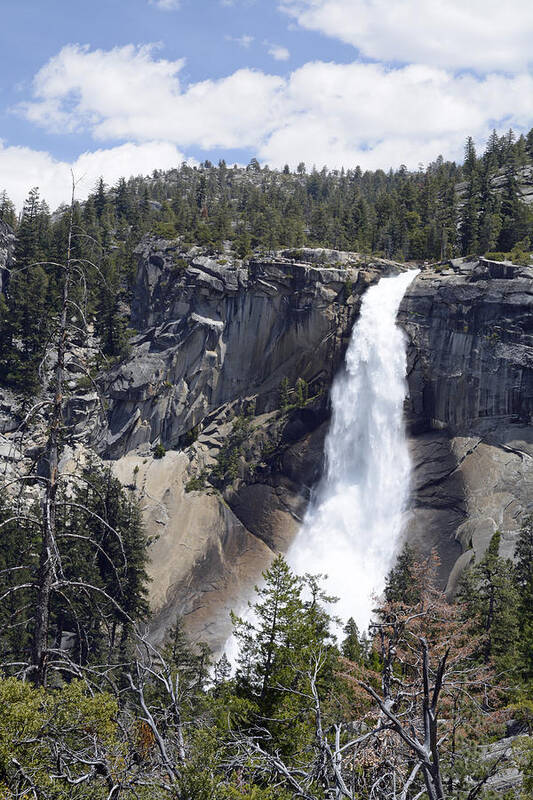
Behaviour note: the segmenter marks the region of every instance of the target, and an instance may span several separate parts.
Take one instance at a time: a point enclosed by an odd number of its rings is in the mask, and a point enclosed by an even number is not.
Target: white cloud
[[[128,143],[117,147],[84,153],[71,163],[56,160],[50,154],[25,147],[4,146],[0,140],[0,189],[5,189],[17,208],[21,208],[30,188],[38,185],[42,196],[53,209],[70,199],[71,185],[71,168],[78,183],[76,191],[77,199],[84,200],[92,190],[98,178],[102,176],[108,185],[112,185],[121,177],[150,174],[154,169],[169,169],[179,165],[184,159],[183,154],[173,145],[167,142],[152,142],[139,145]]]
[[[150,0],[150,4],[155,6],[162,10],[167,11],[176,10],[180,8],[181,4],[181,0]]]
[[[301,27],[321,32],[358,48],[362,55],[385,62],[422,63],[454,69],[471,68],[484,72],[497,70],[516,71],[524,69],[531,60],[531,42],[533,35],[533,17],[530,0],[391,0],[278,0],[279,7],[294,18]]]
[[[184,62],[158,59],[153,47],[126,47],[105,51],[69,45],[40,70],[35,79],[35,98],[22,109],[29,119],[57,130],[77,130],[83,127],[98,141],[170,142],[180,148],[195,148],[195,152],[217,148],[241,148],[253,151],[260,159],[277,166],[302,161],[333,167],[360,165],[365,168],[408,166],[416,168],[420,161],[427,162],[441,153],[445,157],[460,158],[465,137],[470,134],[482,141],[493,127],[526,129],[533,119],[533,76],[526,73],[514,75],[493,74],[480,77],[470,74],[458,75],[437,67],[416,65],[393,69],[374,63],[343,64],[310,62],[284,78],[249,69],[239,70],[224,78],[183,85],[179,78]]]
[[[255,39],[255,37],[248,35],[244,34],[239,37],[225,36],[226,40],[235,42],[240,46],[246,49],[248,49]]]
[[[146,114],[149,108],[155,116],[180,94],[178,74],[185,64],[184,60],[170,61],[154,58],[155,45],[136,47],[132,45],[114,48],[108,51],[96,50],[91,51],[88,46],[67,45],[38,72],[34,80],[34,93],[38,100],[26,104],[22,107],[28,119],[57,132],[74,132],[88,126],[93,128],[99,119],[125,116],[134,124],[138,116]]]
[[[219,146],[233,148],[254,146],[260,136],[273,127],[279,115],[276,96],[284,84],[281,78],[246,69],[239,70],[226,78],[195,83],[183,91],[178,76],[184,64],[184,60],[170,61],[154,59],[154,46],[115,48],[109,51],[95,50],[68,44],[37,73],[34,83],[35,100],[20,108],[28,119],[56,131],[91,130],[95,138],[101,140],[117,140],[132,139],[138,141],[169,140],[184,146],[194,145],[206,149]]]
[[[290,56],[289,50],[285,47],[280,45],[272,44],[268,44],[268,52],[275,60],[280,61],[285,61],[289,60]]]
[[[301,160],[331,167],[360,165],[365,168],[386,168],[404,163],[415,169],[420,161],[428,162],[441,153],[446,157],[460,158],[465,135],[471,134],[478,139],[484,139],[494,123],[524,129],[533,117],[533,77],[526,75],[509,78],[493,74],[481,80],[471,76],[456,77],[445,71],[430,67],[414,66],[391,70],[375,64],[336,65],[317,62],[306,65],[292,74],[287,86],[285,100],[286,118],[259,149],[261,157],[271,163],[280,164],[288,160],[294,165]]]

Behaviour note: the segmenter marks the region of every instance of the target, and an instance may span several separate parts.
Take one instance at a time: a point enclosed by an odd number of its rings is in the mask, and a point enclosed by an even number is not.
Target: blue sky
[[[509,0],[505,6],[495,0],[300,0],[95,0],[87,3],[61,0],[3,0],[0,34],[0,182],[19,206],[28,189],[37,182],[53,207],[67,197],[70,166],[84,176],[79,193],[85,194],[100,173],[112,184],[121,174],[139,174],[187,160],[219,159],[245,163],[253,156],[276,167],[305,160],[307,164],[387,169],[404,163],[413,168],[439,155],[459,159],[465,136],[471,133],[481,145],[492,127],[525,131],[533,124],[533,83],[530,51],[533,15],[527,0]]]
[[[32,80],[39,69],[67,43],[87,44],[105,50],[130,44],[157,43],[159,57],[172,60],[185,57],[187,61],[183,77],[188,83],[224,77],[245,66],[282,76],[311,59],[350,61],[353,56],[352,48],[320,34],[299,29],[280,13],[275,3],[238,0],[232,4],[224,4],[218,0],[183,0],[175,10],[163,10],[145,0],[92,0],[88,2],[57,0],[2,0],[2,11],[5,24],[0,29],[0,51],[2,55],[2,69],[0,79],[0,136],[9,143],[48,149],[56,158],[74,158],[92,143],[90,135],[71,137],[52,135],[30,124],[13,110],[31,91]],[[291,55],[285,60],[277,60],[268,53],[273,46],[285,47]],[[203,158],[205,153],[198,151],[198,157]]]

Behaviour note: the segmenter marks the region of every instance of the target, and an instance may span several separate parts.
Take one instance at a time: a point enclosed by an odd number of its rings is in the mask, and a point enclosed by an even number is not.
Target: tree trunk
[[[71,253],[74,203],[74,181],[73,183],[68,240],[67,258],[63,285],[62,302],[57,341],[57,360],[54,372],[55,386],[55,393],[50,422],[50,431],[45,452],[46,478],[46,487],[42,505],[42,536],[35,621],[32,649],[32,661],[34,681],[39,685],[46,685],[46,667],[50,614],[50,603],[53,586],[61,566],[56,537],[56,522],[59,456],[63,417],[63,390],[65,359],[68,329],[68,311],[71,270]]]

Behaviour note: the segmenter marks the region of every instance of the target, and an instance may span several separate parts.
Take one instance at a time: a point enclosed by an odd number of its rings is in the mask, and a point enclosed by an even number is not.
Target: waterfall
[[[419,271],[413,270],[391,277],[385,277],[368,289],[363,298],[359,318],[353,330],[344,368],[334,381],[331,392],[332,419],[325,446],[325,472],[313,495],[301,528],[287,556],[290,565],[297,574],[320,573],[328,575],[327,592],[340,598],[334,610],[344,620],[353,615],[361,631],[365,629],[370,621],[374,595],[383,589],[384,579],[392,564],[405,516],[410,482],[410,463],[403,420],[403,405],[407,390],[406,377],[406,336],[396,324],[397,312],[404,293]]]

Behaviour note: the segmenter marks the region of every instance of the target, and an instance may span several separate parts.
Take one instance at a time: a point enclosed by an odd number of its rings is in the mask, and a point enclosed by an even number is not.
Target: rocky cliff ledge
[[[533,507],[533,269],[482,259],[474,262],[453,261],[448,268],[423,271],[409,289],[400,308],[399,320],[409,336],[409,397],[408,413],[414,462],[414,508],[408,535],[426,549],[438,545],[446,575],[451,572],[451,589],[459,572],[470,559],[483,553],[495,529],[501,530],[505,553],[511,555],[522,516]]]
[[[139,332],[133,339],[131,357],[104,377],[102,387],[109,407],[107,428],[95,427],[93,443],[104,457],[114,459],[116,474],[140,495],[149,534],[157,538],[151,548],[153,638],[159,639],[178,613],[186,617],[190,629],[216,646],[229,632],[229,610],[238,607],[247,584],[253,585],[275,552],[285,550],[298,528],[311,487],[320,475],[331,380],[342,361],[363,292],[379,277],[405,267],[385,260],[366,261],[354,254],[320,250],[285,251],[265,258],[255,258],[244,264],[230,256],[208,258],[197,248],[183,254],[176,242],[147,240],[139,247],[137,280],[132,308],[132,323]],[[162,459],[153,459],[153,447],[159,444],[168,450]],[[303,382],[305,398],[298,397],[297,381]],[[80,426],[87,425],[82,413]]]
[[[132,341],[132,358],[108,375],[104,389],[110,408],[108,429],[97,445],[106,457],[117,458],[145,443],[161,442],[167,447],[180,447],[184,436],[224,404],[253,397],[259,413],[277,408],[280,382],[284,379],[304,379],[315,388],[328,385],[342,355],[363,291],[379,273],[394,267],[391,261],[360,265],[355,255],[321,250],[322,266],[309,261],[317,251],[307,251],[308,263],[278,254],[276,258],[251,260],[246,265],[229,257],[213,258],[202,255],[199,248],[181,254],[177,242],[146,240],[137,251],[139,265],[132,309],[132,324],[139,333]]]

